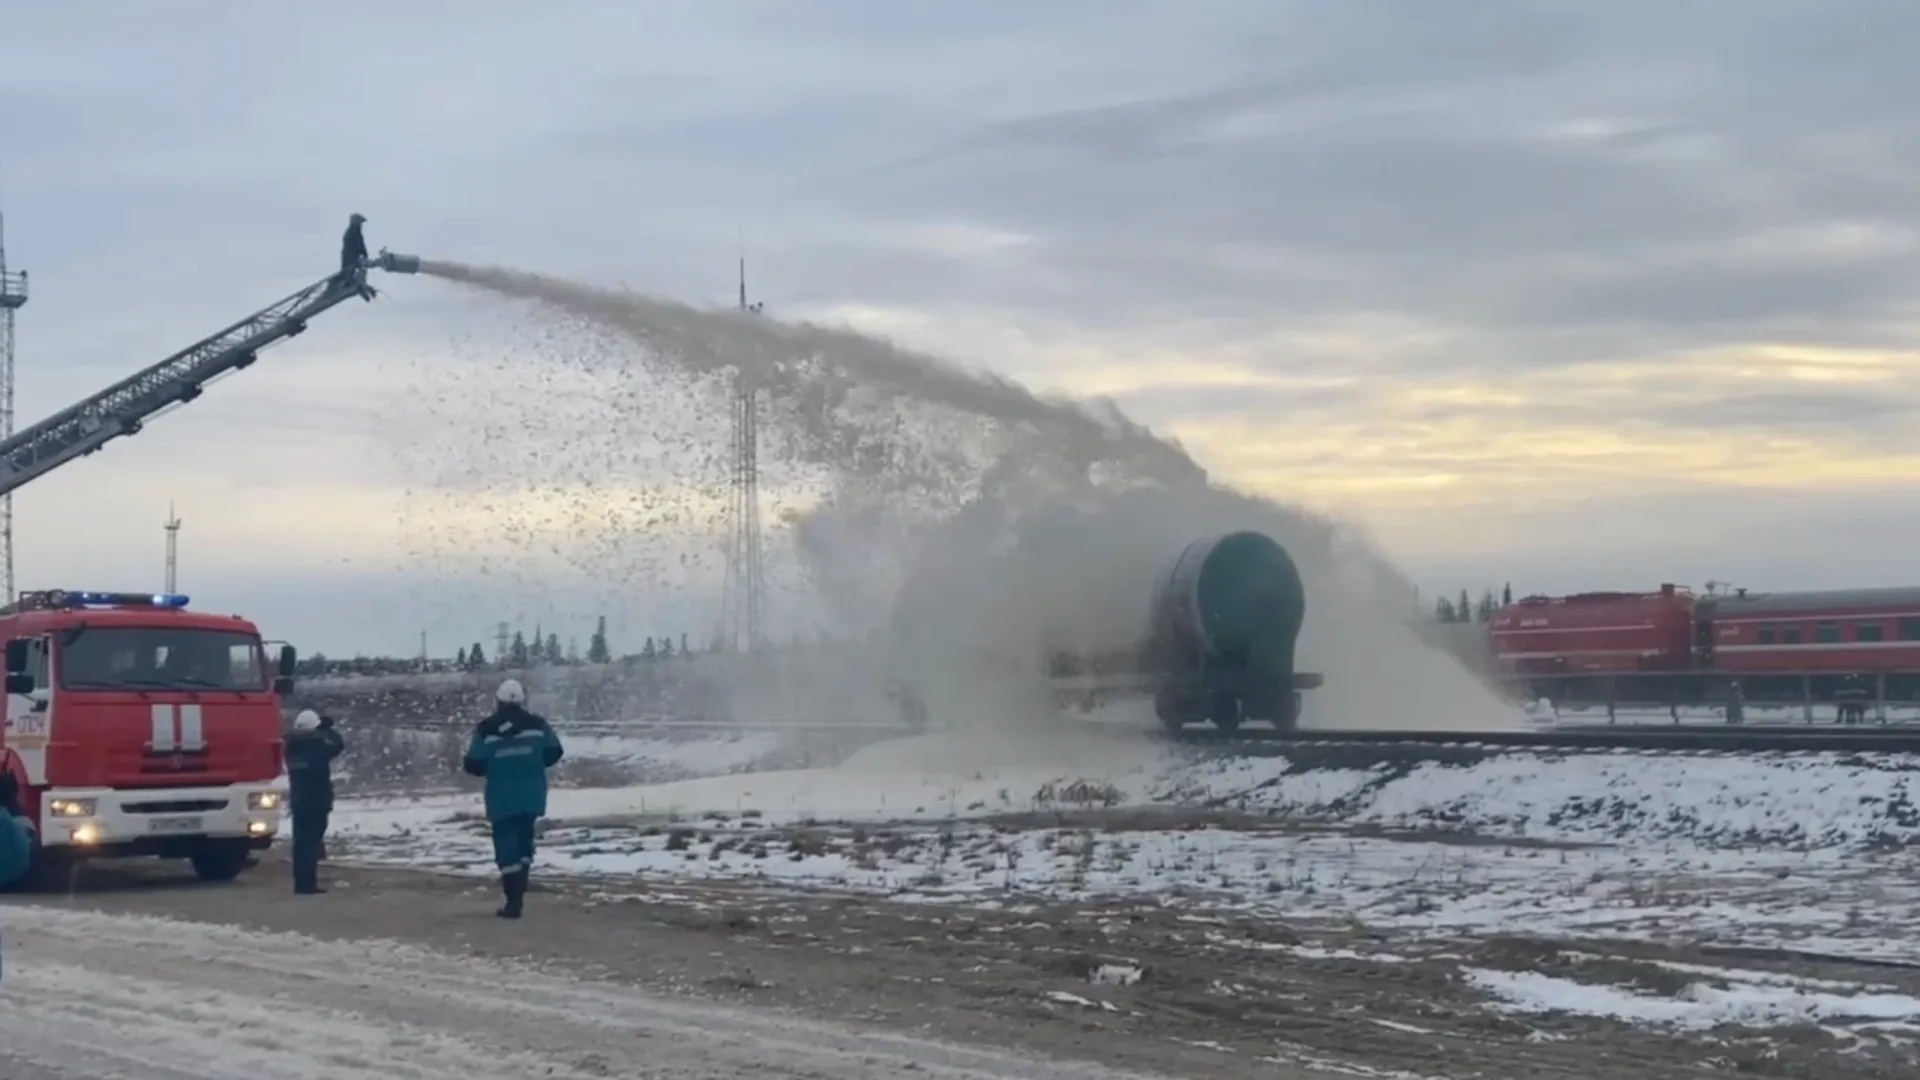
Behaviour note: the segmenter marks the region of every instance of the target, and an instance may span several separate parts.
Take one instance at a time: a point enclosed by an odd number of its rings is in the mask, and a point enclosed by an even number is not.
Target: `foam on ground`
[[[1893,755],[1662,756],[1616,753],[1559,756],[1516,752],[1469,764],[1296,771],[1284,760],[1163,760],[1135,770],[1098,773],[1035,767],[938,776],[865,767],[715,777],[620,791],[555,792],[540,861],[548,871],[596,876],[737,879],[876,893],[929,903],[1026,904],[1045,899],[1177,904],[1199,922],[1210,912],[1346,922],[1434,937],[1501,934],[1701,941],[1920,964],[1920,865],[1909,845],[1920,839],[1920,819],[1908,797],[1913,760]],[[367,808],[336,815],[353,856],[489,874],[492,853],[471,801],[415,806],[398,817]]]

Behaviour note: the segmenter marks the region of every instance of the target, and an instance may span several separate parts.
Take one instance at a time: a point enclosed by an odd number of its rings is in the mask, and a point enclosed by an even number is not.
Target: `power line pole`
[[[175,513],[173,504],[170,500],[167,520],[164,527],[166,537],[165,546],[164,592],[169,595],[177,594],[178,539],[182,522]]]
[[[25,271],[11,272],[7,269],[4,235],[4,214],[0,212],[0,440],[10,439],[14,433],[15,407],[15,312],[24,306],[28,298],[28,276]],[[13,504],[12,493],[0,494],[0,596],[10,603],[15,596],[13,533]]]
[[[748,652],[764,644],[764,590],[757,457],[758,427],[757,392],[749,363],[737,364],[731,397],[730,502],[727,514],[729,529],[720,631],[717,644],[730,651]],[[748,303],[744,254],[739,259],[738,309],[744,314],[761,314],[764,305]]]

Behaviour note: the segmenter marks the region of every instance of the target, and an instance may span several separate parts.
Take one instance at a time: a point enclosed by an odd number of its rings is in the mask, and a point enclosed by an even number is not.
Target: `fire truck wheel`
[[[201,880],[211,882],[222,882],[234,880],[247,866],[249,853],[244,845],[226,844],[210,844],[190,857],[190,861],[197,875]]]

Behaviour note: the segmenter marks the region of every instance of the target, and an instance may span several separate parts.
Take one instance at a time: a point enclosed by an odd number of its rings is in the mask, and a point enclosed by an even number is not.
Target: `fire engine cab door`
[[[30,784],[37,786],[46,784],[46,754],[53,723],[54,696],[51,692],[48,653],[45,638],[29,639],[27,672],[33,676],[35,690],[30,694],[7,694],[4,743],[21,757]]]

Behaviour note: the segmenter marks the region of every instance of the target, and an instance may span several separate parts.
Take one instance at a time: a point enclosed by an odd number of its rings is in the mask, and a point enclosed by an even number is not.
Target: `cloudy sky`
[[[1920,7],[1904,0],[1562,0],[1055,0],[1039,3],[890,0],[426,0],[263,5],[230,0],[0,0],[0,194],[11,266],[30,270],[34,297],[19,319],[19,417],[26,424],[328,272],[346,213],[366,212],[373,246],[522,267],[704,302],[727,301],[743,231],[759,297],[772,312],[866,327],[1038,386],[1106,396],[1189,447],[1223,480],[1354,518],[1429,589],[1503,581],[1545,591],[1728,579],[1757,588],[1912,582],[1919,535],[1920,127],[1914,122]],[[704,596],[626,612],[592,582],[553,583],[542,601],[460,565],[446,537],[489,528],[485,507],[423,523],[414,497],[438,432],[395,425],[393,405],[478,374],[460,369],[502,317],[437,281],[393,278],[380,302],[343,309],[179,414],[29,487],[16,499],[22,584],[158,586],[168,499],[180,507],[183,590],[326,652],[450,649],[507,617],[579,633],[601,608],[628,637],[666,621],[697,632]]]

